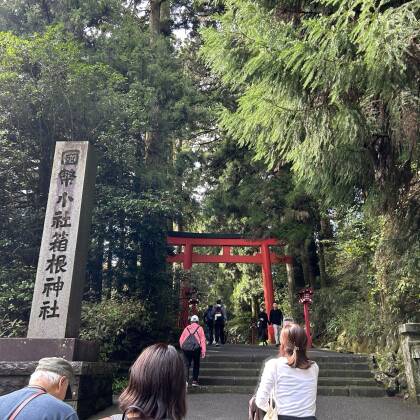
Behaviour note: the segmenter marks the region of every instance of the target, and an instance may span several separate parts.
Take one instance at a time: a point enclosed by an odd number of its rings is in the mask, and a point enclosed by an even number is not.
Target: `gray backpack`
[[[199,325],[192,334],[187,326],[187,328],[189,335],[185,340],[181,347],[183,351],[195,351],[202,348],[201,347],[200,345],[197,341],[194,336],[197,332],[200,327]]]

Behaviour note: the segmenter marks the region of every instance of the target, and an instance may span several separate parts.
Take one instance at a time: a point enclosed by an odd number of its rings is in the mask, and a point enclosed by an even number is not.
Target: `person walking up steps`
[[[260,312],[258,316],[258,321],[257,325],[258,329],[258,337],[263,346],[267,346],[268,345],[267,341],[268,337],[268,317],[264,306],[261,306]]]
[[[205,323],[206,331],[205,331],[208,344],[209,345],[213,344],[214,334],[214,330],[213,309],[213,305],[209,304],[208,307],[204,313],[203,319],[204,318]]]
[[[193,369],[192,386],[199,386],[198,380],[200,365],[200,357],[204,358],[206,354],[206,340],[203,328],[199,324],[199,319],[197,315],[193,315],[191,318],[191,324],[184,329],[179,340],[180,346],[184,354],[186,367],[186,375],[187,383],[189,380],[189,370],[191,366],[193,362]]]
[[[283,315],[276,302],[274,302],[273,305],[272,309],[270,311],[269,320],[269,324],[273,326],[275,340],[276,346],[277,348],[280,344],[280,338],[281,328],[283,321]]]
[[[226,311],[219,298],[216,303],[215,307],[213,311],[213,315],[215,334],[215,343],[217,347],[221,344],[225,344],[225,330],[224,332],[225,324],[226,320],[227,322]]]
[[[250,419],[263,418],[259,410],[266,412],[270,409],[270,396],[273,395],[274,408],[279,420],[315,420],[317,387],[319,368],[316,363],[308,359],[306,352],[307,340],[305,330],[297,324],[289,324],[282,329],[279,357],[266,361],[256,396],[250,400]]]

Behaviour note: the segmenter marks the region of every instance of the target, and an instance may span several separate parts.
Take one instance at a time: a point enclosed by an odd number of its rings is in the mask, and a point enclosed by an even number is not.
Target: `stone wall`
[[[415,400],[420,404],[420,323],[408,323],[400,326],[399,331],[401,335],[401,344],[405,367],[408,387],[410,397]]]

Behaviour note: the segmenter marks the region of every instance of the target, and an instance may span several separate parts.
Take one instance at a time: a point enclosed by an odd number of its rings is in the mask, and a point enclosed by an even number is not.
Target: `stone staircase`
[[[259,377],[265,360],[276,355],[277,349],[271,346],[263,348],[256,346],[228,345],[209,349],[206,359],[202,360],[199,379],[200,387],[189,388],[189,393],[232,393],[253,395],[259,382]],[[344,354],[320,350],[310,350],[309,355],[310,359],[315,360],[319,366],[318,395],[333,396],[350,396],[381,397],[385,396],[385,390],[378,386],[371,371],[368,358],[362,355]]]

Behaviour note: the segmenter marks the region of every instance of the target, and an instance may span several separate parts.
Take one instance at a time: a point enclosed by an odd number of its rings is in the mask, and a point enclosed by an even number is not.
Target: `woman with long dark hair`
[[[119,405],[124,414],[112,416],[106,420],[181,420],[186,416],[186,385],[184,373],[184,363],[182,357],[173,346],[160,343],[148,347],[143,351],[131,367],[128,385],[122,393],[119,399]]]
[[[255,405],[265,412],[270,408],[270,399],[273,400],[279,420],[315,420],[317,387],[319,369],[316,363],[308,359],[306,352],[307,340],[305,330],[297,324],[289,324],[284,327],[282,331],[279,357],[270,360],[266,362],[258,389],[255,398]]]

